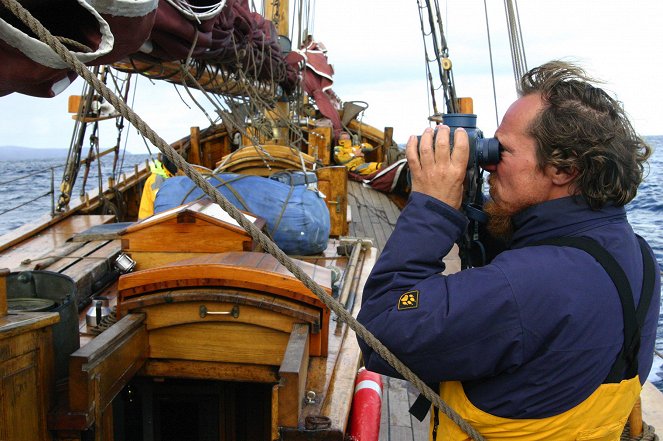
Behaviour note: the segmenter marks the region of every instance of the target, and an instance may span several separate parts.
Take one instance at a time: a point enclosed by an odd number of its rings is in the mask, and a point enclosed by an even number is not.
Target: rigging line
[[[455,113],[458,111],[456,91],[455,90],[455,85],[453,79],[452,67],[449,64],[449,69],[443,69],[444,75],[448,82],[448,91],[444,91],[449,94],[449,99],[452,105],[451,107],[447,107],[449,111]],[[436,13],[438,25],[439,26],[440,38],[443,45],[442,50],[442,56],[448,58],[449,56],[449,52],[440,11],[439,0],[435,0]]]
[[[9,181],[0,182],[0,186],[10,184],[22,179],[23,179],[44,173],[45,173],[49,170],[57,168],[63,167],[66,165],[64,164],[60,164],[62,165],[53,166],[46,169],[44,169],[25,175],[19,177],[11,180]]]
[[[117,167],[119,152],[124,126],[124,118],[121,116],[116,119],[115,124],[117,132],[116,144],[115,145],[115,151],[113,163],[113,167],[111,175],[113,180],[116,180],[119,175]],[[117,77],[111,70],[110,72],[111,78],[119,92],[123,92],[122,97],[126,103],[129,92],[131,74],[128,74],[122,82],[122,87],[118,88]],[[121,165],[122,165],[124,157],[123,153]]]
[[[309,30],[310,28],[312,35],[315,30],[315,21],[314,21],[316,6],[317,5],[316,0],[306,0],[307,4],[307,12],[309,15],[309,19],[307,22],[307,26]]]
[[[124,145],[122,149],[122,156],[120,160],[120,165],[116,175],[113,175],[114,179],[119,180],[121,172],[124,167],[125,156],[126,154],[129,136],[129,129],[125,133],[124,141]],[[131,107],[133,108],[135,101],[136,92],[138,84],[138,80],[141,76],[136,76],[136,83],[133,88],[132,93],[132,102]],[[132,78],[132,74],[129,74],[127,78],[128,83],[126,92],[125,103],[128,99],[129,90],[131,90],[130,83],[130,79]],[[122,115],[122,121],[124,121],[124,117]]]
[[[511,17],[509,11],[508,0],[504,0],[503,2],[505,13],[506,20],[507,24],[507,34],[509,38],[509,44],[511,60],[513,73],[515,78],[517,78],[519,70],[517,65],[516,54],[514,48],[514,46]]]
[[[427,9],[429,25],[432,31],[432,35],[431,35],[433,42],[433,51],[436,60],[439,60],[440,56],[439,52],[439,48],[437,38],[437,34],[434,22],[434,17],[431,5],[430,0],[426,0]],[[444,82],[444,77],[441,66],[438,62],[438,69],[441,81]]]
[[[489,22],[487,7],[487,2],[484,0],[484,6],[486,26],[489,55],[491,72],[491,76],[493,92],[493,97],[495,114],[496,122],[496,127],[499,126],[499,121],[497,101],[496,92],[496,88],[493,57],[491,40]]]
[[[86,66],[71,54],[69,50],[56,40],[44,26],[38,21],[16,0],[0,0],[11,12],[28,26],[43,42],[47,44],[74,70],[88,82],[92,84],[95,90],[115,106],[119,106],[119,112],[125,115],[130,122],[142,132],[173,162],[218,204],[270,254],[309,289],[328,307],[380,356],[406,379],[413,383],[416,388],[475,441],[484,441],[483,436],[443,401],[440,395],[419,378],[361,324],[352,315],[345,307],[328,294],[301,268],[297,265],[258,228],[250,221],[219,192],[172,147],[147,125],[145,121],[109,90],[105,85],[92,75]]]
[[[50,190],[49,192],[48,192],[26,202],[14,207],[1,212],[0,211],[0,215],[3,215],[7,213],[15,210],[36,201],[37,200],[47,196],[51,194]]]
[[[435,94],[435,88],[433,82],[432,74],[428,58],[428,51],[424,23],[423,10],[425,7],[421,5],[420,0],[417,0],[417,3],[419,11],[420,22],[420,26],[422,33],[422,37],[424,49],[424,54],[426,73],[426,82],[429,87],[428,93],[430,93],[432,99],[428,101],[429,107],[429,115],[430,113],[430,105],[432,101],[433,113],[438,114],[437,105]]]
[[[524,46],[524,39],[522,33],[522,28],[520,20],[519,9],[517,0],[514,0],[515,2],[516,18],[518,25],[518,33],[519,35],[522,52],[521,53],[523,61],[523,65],[524,69],[523,74],[528,70],[527,66],[526,53]]]
[[[214,121],[210,118],[208,114],[205,110],[196,100],[193,96],[186,83],[185,77],[186,79],[187,75],[196,85],[199,90],[202,90],[202,88],[197,81],[190,72],[189,67],[192,66],[191,60],[192,54],[197,44],[198,37],[199,33],[196,32],[186,59],[184,62],[180,63],[180,68],[183,74],[182,79],[182,84],[186,92],[196,105],[205,115],[212,125],[214,125]]]
[[[522,34],[519,30],[520,26],[519,20],[514,11],[512,0],[504,0],[505,11],[509,32],[508,32],[510,44],[514,75],[517,89],[519,88],[519,80],[526,73],[526,68],[524,58],[524,48],[521,40]]]

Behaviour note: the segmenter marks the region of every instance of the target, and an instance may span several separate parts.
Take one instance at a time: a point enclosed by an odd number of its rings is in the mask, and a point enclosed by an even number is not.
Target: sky
[[[589,74],[604,81],[602,87],[622,102],[637,132],[643,135],[663,135],[663,64],[659,55],[663,44],[663,0],[635,0],[629,3],[612,0],[519,0],[518,7],[528,69],[557,58],[572,61],[584,67]],[[317,0],[314,7],[315,21],[311,29],[314,38],[326,45],[329,61],[335,68],[334,90],[343,101],[362,101],[370,104],[362,116],[362,121],[378,128],[393,127],[395,142],[405,143],[409,135],[419,134],[429,125],[428,116],[432,114],[425,74],[424,54],[417,2],[413,0]],[[473,98],[478,127],[489,137],[493,134],[501,117],[516,97],[503,1],[487,0],[497,99],[497,119],[494,100],[484,6],[482,0],[440,0],[447,42],[458,96]],[[45,99],[13,94],[0,98],[0,145],[40,148],[68,148],[74,121],[67,112],[68,95],[79,95],[84,81],[79,79],[56,98]],[[136,94],[133,98],[133,108],[166,141],[173,142],[187,135],[191,126],[207,127],[208,118],[181,92],[185,103],[170,84],[154,84],[140,77]],[[138,154],[146,152],[145,145],[133,128],[124,128],[131,135],[126,143],[128,150]],[[110,123],[101,131],[100,144],[103,149],[114,145],[116,136],[114,125]],[[197,95],[199,102],[206,102],[202,95]]]

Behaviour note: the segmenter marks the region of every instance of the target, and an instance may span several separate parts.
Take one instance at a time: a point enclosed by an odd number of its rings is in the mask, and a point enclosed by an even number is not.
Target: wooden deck
[[[374,240],[374,245],[380,252],[394,229],[400,211],[394,203],[384,194],[363,186],[359,182],[350,181],[348,189],[351,214],[350,235],[358,237],[368,237]],[[428,439],[429,417],[420,422],[409,413],[409,409],[419,393],[408,381],[383,376],[382,414],[379,441],[423,441]],[[447,264],[447,272],[454,272],[460,270],[460,263],[456,255],[453,251],[445,260]]]
[[[84,230],[90,226],[111,221],[111,216],[74,216],[23,243],[19,246],[10,246],[0,251],[0,267],[9,267],[14,271],[29,269],[44,269],[64,273],[71,276],[76,282],[79,294],[89,295],[95,279],[88,277],[96,272],[88,269],[100,266],[106,267],[120,251],[119,241],[104,240],[85,242],[72,242],[67,240],[74,232]],[[400,211],[396,205],[384,194],[363,186],[355,181],[349,182],[348,195],[351,217],[348,235],[352,237],[371,239],[379,252],[383,249],[396,224]],[[407,411],[419,394],[409,382],[389,377],[383,377],[382,413],[380,435],[380,441],[416,441],[428,439],[428,417],[421,423]],[[457,258],[448,261],[448,271],[456,271],[460,268]],[[20,266],[16,268],[16,262],[21,262]],[[81,331],[85,325],[81,323]],[[85,338],[84,331],[81,338]]]

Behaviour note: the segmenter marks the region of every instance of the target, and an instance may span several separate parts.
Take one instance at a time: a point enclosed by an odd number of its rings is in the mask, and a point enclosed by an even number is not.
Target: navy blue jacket
[[[553,200],[529,208],[514,219],[516,229],[510,249],[501,253],[488,265],[445,276],[439,274],[444,268],[443,260],[466,226],[467,220],[462,213],[435,199],[420,193],[413,192],[365,286],[359,320],[403,362],[426,382],[461,380],[466,394],[475,406],[494,415],[513,418],[540,418],[559,414],[582,402],[604,381],[623,343],[623,314],[616,288],[606,272],[592,256],[575,248],[552,246],[522,247],[532,242],[559,236],[586,236],[596,240],[614,256],[627,274],[637,305],[643,277],[643,263],[637,239],[628,222],[624,207],[609,206],[594,212],[583,202],[571,197]],[[639,364],[640,380],[644,382],[651,367],[660,303],[660,279],[657,274],[654,295],[643,328]],[[383,359],[359,340],[367,369],[393,376],[399,376]],[[411,290],[418,291],[418,307],[409,309],[397,309],[400,296]]]

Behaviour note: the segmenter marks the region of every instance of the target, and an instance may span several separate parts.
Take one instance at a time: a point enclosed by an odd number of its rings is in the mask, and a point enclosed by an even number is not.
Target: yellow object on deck
[[[373,145],[366,143],[362,143],[359,145],[353,145],[351,140],[344,139],[337,142],[340,144],[334,147],[334,159],[337,164],[345,166],[350,171],[364,175],[369,175],[375,172],[381,168],[382,163],[378,162],[365,162],[364,155],[374,149]]]

